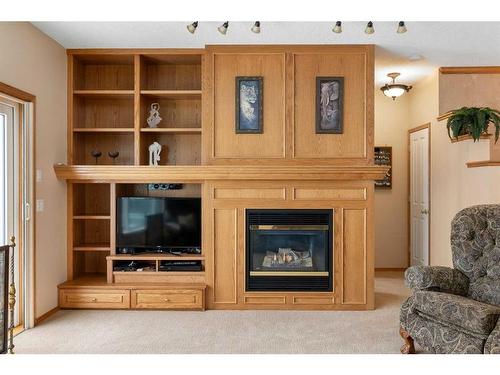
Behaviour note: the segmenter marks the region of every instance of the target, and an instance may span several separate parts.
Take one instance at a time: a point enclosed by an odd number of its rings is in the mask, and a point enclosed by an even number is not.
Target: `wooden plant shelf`
[[[170,128],[141,128],[141,132],[152,133],[201,133],[203,129],[194,127],[192,128],[176,128],[172,127]]]
[[[177,182],[195,182],[200,183],[207,180],[220,180],[224,179],[237,180],[267,180],[271,179],[284,180],[346,180],[350,179],[365,180],[375,180],[383,178],[388,170],[387,166],[212,166],[208,165],[186,166],[124,166],[112,165],[108,166],[98,165],[64,165],[60,164],[53,166],[58,179],[69,180],[103,181],[138,182],[162,182],[166,181]]]
[[[500,167],[500,161],[496,161],[486,160],[484,161],[479,161],[467,162],[466,164],[468,168],[487,167]]]
[[[141,90],[141,94],[145,96],[161,97],[165,98],[178,99],[197,99],[197,98],[201,99],[202,91],[200,90]]]
[[[78,220],[110,220],[111,218],[111,216],[107,215],[75,215],[74,214],[73,219]]]
[[[127,132],[133,133],[135,128],[131,127],[126,127],[128,128],[75,128],[74,127],[73,132],[80,133],[129,133]]]
[[[453,138],[449,141],[451,141],[451,143],[455,143],[468,140],[473,140],[472,136],[467,134],[468,135],[464,135],[457,137],[459,138]],[[490,139],[492,135],[490,134],[485,134],[480,136],[480,139]]]

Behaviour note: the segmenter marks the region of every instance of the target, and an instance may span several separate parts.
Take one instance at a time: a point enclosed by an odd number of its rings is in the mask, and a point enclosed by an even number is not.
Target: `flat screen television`
[[[201,198],[136,197],[119,197],[117,201],[117,227],[116,245],[119,250],[127,249],[128,252],[137,253],[148,251],[160,251],[164,249],[201,247]]]

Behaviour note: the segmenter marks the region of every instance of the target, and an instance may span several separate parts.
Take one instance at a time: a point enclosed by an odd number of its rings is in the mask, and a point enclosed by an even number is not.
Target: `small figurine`
[[[162,146],[156,141],[150,145],[149,148],[149,165],[152,166],[158,166],[158,164],[160,160],[160,155],[162,148]]]
[[[160,106],[158,103],[152,103],[150,109],[149,116],[147,119],[147,123],[150,128],[156,128],[159,123],[160,123],[162,119],[159,112]]]

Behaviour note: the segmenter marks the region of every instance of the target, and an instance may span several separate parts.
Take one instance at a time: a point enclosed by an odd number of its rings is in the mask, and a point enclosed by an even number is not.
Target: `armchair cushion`
[[[405,275],[406,285],[413,290],[424,290],[441,291],[464,296],[467,294],[469,286],[469,279],[461,271],[447,267],[435,266],[431,267],[423,266],[412,266],[406,270]]]
[[[495,306],[472,300],[468,298],[456,295],[446,293],[429,291],[416,291],[413,296],[414,300],[413,308],[415,309],[417,314],[432,321],[438,322],[468,334],[478,337],[486,338],[492,331],[497,323],[500,313],[500,307]]]
[[[499,319],[495,328],[491,333],[486,342],[484,349],[484,353],[489,354],[500,354],[500,319]]]

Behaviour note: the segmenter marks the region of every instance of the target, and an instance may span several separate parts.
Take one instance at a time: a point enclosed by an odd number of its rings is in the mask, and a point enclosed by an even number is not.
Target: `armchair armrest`
[[[413,290],[428,290],[445,292],[453,294],[465,296],[467,293],[469,285],[469,279],[460,271],[448,267],[434,266],[430,267],[424,266],[412,266],[406,270],[405,275],[406,285]]]
[[[500,354],[500,320],[499,318],[495,327],[487,339],[485,344],[484,351],[485,354]]]

